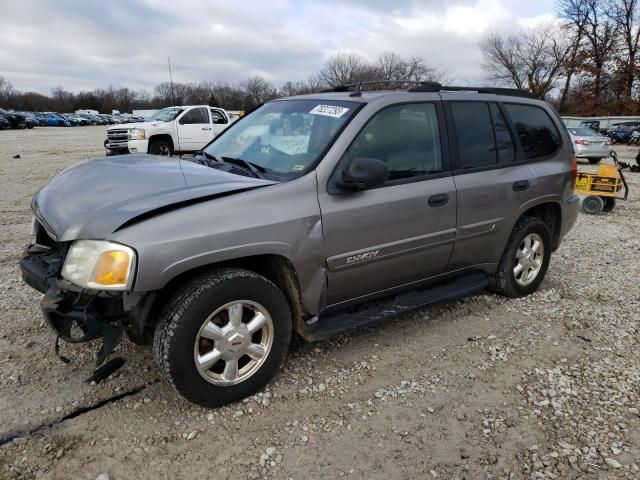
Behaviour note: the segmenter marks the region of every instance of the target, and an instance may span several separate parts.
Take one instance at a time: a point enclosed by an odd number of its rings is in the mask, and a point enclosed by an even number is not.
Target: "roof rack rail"
[[[468,92],[512,96],[535,99],[536,97],[531,93],[522,89],[509,88],[489,87],[457,86],[444,86],[437,82],[431,81],[401,80],[373,80],[337,86],[323,91],[323,93],[330,92],[345,92],[352,91],[352,94],[360,94],[364,89],[363,87],[374,85],[387,85],[391,84],[412,86],[406,89],[409,92]]]

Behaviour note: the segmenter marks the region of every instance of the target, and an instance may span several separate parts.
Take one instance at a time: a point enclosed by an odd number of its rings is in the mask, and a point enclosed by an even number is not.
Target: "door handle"
[[[428,202],[429,206],[433,207],[437,207],[446,205],[447,204],[449,199],[449,195],[447,194],[438,194],[430,197],[429,198]]]
[[[202,127],[202,130],[211,130],[211,127]]]
[[[530,184],[531,183],[527,180],[522,180],[524,181],[518,181],[513,183],[512,187],[513,191],[525,191],[529,188]]]

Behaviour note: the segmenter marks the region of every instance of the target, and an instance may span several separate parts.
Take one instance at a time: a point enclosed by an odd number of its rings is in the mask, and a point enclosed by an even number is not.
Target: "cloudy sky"
[[[175,81],[186,82],[206,80],[240,81],[254,75],[262,75],[278,86],[289,80],[303,80],[319,70],[325,58],[339,51],[357,52],[373,60],[382,50],[421,56],[430,64],[450,71],[460,84],[473,83],[483,79],[478,41],[487,31],[507,32],[522,26],[531,26],[553,18],[553,0],[269,0],[111,0],[99,1],[77,0],[0,0],[0,74],[21,91],[32,90],[47,93],[57,84],[73,91],[109,86],[152,89],[157,83],[168,80],[167,57],[171,57]]]

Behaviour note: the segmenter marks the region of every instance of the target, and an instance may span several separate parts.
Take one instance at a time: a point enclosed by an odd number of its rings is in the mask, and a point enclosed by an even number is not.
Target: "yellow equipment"
[[[601,211],[606,212],[610,212],[616,206],[616,199],[628,200],[628,186],[622,172],[623,167],[618,161],[616,153],[612,151],[611,155],[614,161],[614,165],[608,164],[600,164],[597,169],[596,173],[578,172],[575,187],[575,193],[582,195],[587,195],[582,204],[582,208],[585,213],[591,214],[595,214]]]

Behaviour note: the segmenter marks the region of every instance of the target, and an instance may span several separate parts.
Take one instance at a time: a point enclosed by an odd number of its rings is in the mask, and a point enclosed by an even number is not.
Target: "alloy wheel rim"
[[[273,322],[267,310],[257,302],[246,300],[238,300],[228,303],[217,309],[206,319],[196,335],[194,350],[194,362],[199,373],[207,382],[221,386],[235,385],[248,379],[264,364],[270,352],[274,337]]]
[[[161,156],[169,156],[169,147],[165,145],[161,145],[159,149],[159,152]]]
[[[531,233],[523,238],[517,250],[513,269],[513,273],[516,283],[521,286],[528,286],[536,279],[542,268],[544,256],[544,245],[541,237],[535,233]]]

